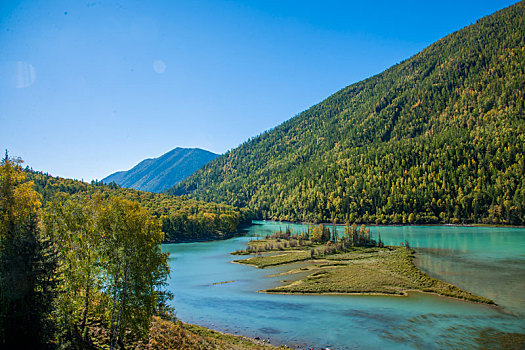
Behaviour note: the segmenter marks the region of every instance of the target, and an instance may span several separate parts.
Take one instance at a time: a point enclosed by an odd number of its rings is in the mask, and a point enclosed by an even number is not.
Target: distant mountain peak
[[[183,180],[197,170],[219,155],[199,148],[185,148],[177,147],[172,150],[156,158],[149,158],[145,159],[129,170],[116,172],[101,180],[105,183],[114,182],[123,187],[152,192],[161,192]]]

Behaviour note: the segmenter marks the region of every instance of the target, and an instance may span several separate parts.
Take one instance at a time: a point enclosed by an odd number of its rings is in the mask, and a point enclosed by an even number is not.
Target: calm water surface
[[[230,256],[230,252],[245,248],[248,241],[290,226],[296,232],[306,231],[307,226],[272,222],[256,222],[247,231],[246,236],[221,241],[164,245],[163,249],[171,254],[172,274],[169,287],[175,294],[174,304],[178,317],[185,321],[224,331],[268,339],[273,343],[305,348],[309,346],[337,349],[368,348],[436,348],[491,347],[486,342],[499,337],[503,333],[525,333],[525,228],[484,228],[437,226],[416,227],[371,227],[373,234],[379,233],[386,244],[399,244],[406,239],[418,250],[417,265],[430,275],[455,284],[472,292],[493,299],[502,309],[437,296],[415,293],[407,297],[371,296],[343,296],[269,295],[256,292],[279,284],[291,276],[265,277],[289,268],[280,267],[261,269],[230,263],[239,256]],[[338,226],[338,231],[342,233],[344,228]]]

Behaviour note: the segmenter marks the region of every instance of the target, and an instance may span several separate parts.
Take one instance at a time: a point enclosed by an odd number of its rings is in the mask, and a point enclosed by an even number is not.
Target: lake
[[[494,347],[502,337],[509,338],[508,333],[525,333],[525,228],[432,226],[381,226],[371,227],[374,238],[379,231],[385,244],[398,245],[406,239],[417,252],[416,264],[430,275],[494,300],[501,308],[461,301],[423,293],[413,293],[406,297],[381,296],[303,295],[272,295],[256,292],[272,287],[294,276],[265,277],[290,268],[282,267],[260,269],[230,262],[240,258],[229,253],[246,247],[248,241],[290,226],[295,234],[307,229],[306,225],[259,221],[255,221],[242,236],[222,241],[162,245],[164,251],[171,253],[170,263],[172,270],[168,288],[176,295],[173,303],[178,317],[184,321],[231,333],[268,339],[274,344],[284,344],[295,347],[327,347],[331,349],[376,348],[402,349],[409,348],[426,348],[431,349],[477,347]],[[344,227],[337,227],[338,233],[343,233]]]

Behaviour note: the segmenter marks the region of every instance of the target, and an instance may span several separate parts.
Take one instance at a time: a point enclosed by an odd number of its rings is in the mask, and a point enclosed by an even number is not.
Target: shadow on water
[[[484,349],[523,349],[525,346],[525,334],[513,331],[512,322],[505,322],[505,318],[501,317],[489,317],[488,319],[483,317],[459,317],[456,315],[436,315],[430,314],[417,316],[410,319],[405,323],[393,327],[389,330],[384,332],[381,336],[392,341],[412,346],[416,348],[441,349],[479,348]],[[491,321],[504,321],[498,325],[504,329],[495,329],[488,323],[484,326],[478,326],[477,323],[482,322]],[[439,334],[438,338],[435,334]]]
[[[418,248],[415,263],[419,268],[433,277],[443,280],[475,293],[488,297],[494,300],[508,312],[516,314],[525,315],[525,267],[525,260],[518,258],[509,259],[505,258],[495,259],[482,259],[459,253],[453,250],[430,248]]]

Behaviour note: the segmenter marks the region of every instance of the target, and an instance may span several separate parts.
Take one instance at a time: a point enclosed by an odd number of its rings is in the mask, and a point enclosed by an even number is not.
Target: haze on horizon
[[[100,179],[116,171],[129,169],[143,159],[156,157],[176,147],[199,147],[219,154],[282,122],[324,99],[341,88],[375,74],[415,54],[436,40],[517,1],[441,1],[439,5],[409,1],[399,4],[383,1],[370,4],[335,1],[268,1],[257,3],[246,1],[158,1],[153,4],[137,1],[116,2],[94,1],[73,2],[50,0],[15,1],[5,0],[0,3],[0,131],[0,147],[25,160],[27,165],[53,175],[87,180]]]

